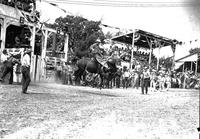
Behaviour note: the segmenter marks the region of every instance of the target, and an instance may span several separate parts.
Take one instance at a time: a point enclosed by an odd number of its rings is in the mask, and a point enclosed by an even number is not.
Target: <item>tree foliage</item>
[[[200,53],[200,48],[196,47],[198,48],[191,48],[189,51],[190,54],[196,53]]]
[[[172,57],[164,58],[166,57],[161,57],[159,60],[160,65],[164,68],[168,70],[170,70],[172,68],[173,64],[173,58]]]
[[[104,42],[105,37],[99,25],[102,23],[99,21],[90,21],[80,16],[67,15],[66,17],[60,17],[56,19],[54,24],[48,24],[47,26],[54,28],[59,28],[62,30],[66,30],[66,31],[69,36],[68,44],[69,48],[72,48],[73,50],[80,51],[86,50],[98,39],[102,42]]]

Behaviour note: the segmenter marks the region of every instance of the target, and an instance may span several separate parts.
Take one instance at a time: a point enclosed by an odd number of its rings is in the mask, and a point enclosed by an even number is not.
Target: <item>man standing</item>
[[[120,88],[120,80],[122,73],[122,69],[121,68],[117,70],[116,77],[116,88]]]
[[[31,81],[30,76],[30,56],[31,50],[28,49],[24,51],[24,54],[22,58],[22,68],[21,66],[22,70],[21,68],[22,76],[22,93],[23,93],[27,94],[27,90],[29,85]]]
[[[151,91],[155,92],[156,90],[156,76],[155,72],[151,72],[150,75],[150,87]]]
[[[127,89],[129,85],[130,72],[129,72],[127,68],[124,69],[123,78],[123,88],[126,88]]]
[[[4,72],[5,66],[6,61],[7,62],[9,55],[8,57],[7,50],[5,48],[2,52],[1,61],[2,65],[1,68],[1,72]]]
[[[171,80],[170,75],[166,74],[165,77],[166,89],[167,92],[171,86]]]
[[[56,69],[56,81],[60,81],[61,77],[62,67],[60,62],[57,62]]]
[[[1,59],[3,64],[2,73],[2,77],[1,75],[0,81],[3,81],[7,74],[10,73],[9,82],[9,84],[12,84],[13,82],[13,66],[14,66],[11,57],[10,59],[10,54],[8,54],[7,50],[4,49],[3,52],[2,59]]]
[[[2,53],[1,62],[4,63],[8,60],[9,56],[9,55],[6,49],[4,49]]]
[[[143,73],[141,75],[141,80],[140,81],[142,93],[142,94],[146,93],[144,94],[148,94],[148,89],[150,82],[150,74],[148,70],[146,68]],[[145,93],[144,91],[145,89]]]

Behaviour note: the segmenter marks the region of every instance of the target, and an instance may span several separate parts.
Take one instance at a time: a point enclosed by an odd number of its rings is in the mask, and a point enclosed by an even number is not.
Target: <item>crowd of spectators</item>
[[[146,66],[144,69],[136,70],[138,69],[128,70],[127,68],[120,70],[120,74],[116,77],[112,81],[110,88],[114,87],[119,88],[125,88],[123,89],[129,88],[133,88],[138,89],[141,87],[143,94],[144,92],[143,84],[144,86],[145,87],[150,87],[150,89],[152,92],[161,91],[159,92],[167,91],[171,88],[179,88],[190,89],[199,88],[200,86],[200,75],[195,75],[193,71],[181,72],[176,73],[174,72],[161,70],[159,71],[153,70],[149,71]],[[146,72],[150,73],[149,74],[147,78],[146,76],[147,82],[144,83],[143,75],[144,77]],[[148,91],[149,90],[145,91],[148,92]],[[149,88],[144,88],[147,89]]]
[[[155,66],[156,64],[156,59],[154,55],[152,55],[151,70],[149,70],[149,62],[148,64],[149,54],[147,53],[142,52],[136,51],[138,52],[134,52],[134,66],[132,70],[127,67],[123,67],[119,68],[113,80],[111,80],[108,84],[104,85],[104,87],[111,88],[133,88],[137,89],[142,88],[142,93],[145,93],[144,94],[148,92],[148,88],[150,87],[150,91],[156,92],[157,91],[167,91],[171,88],[198,88],[200,85],[199,86],[200,80],[200,76],[195,75],[194,72],[190,71],[184,72],[175,72],[167,71],[164,69],[157,71]],[[72,76],[75,69],[73,65],[67,64],[57,64],[56,73],[57,79],[56,77],[57,81],[58,79],[64,83],[62,84],[74,85],[76,84],[73,80]],[[115,48],[108,51],[106,51],[107,55],[109,56],[114,54],[119,55],[123,54],[124,52],[129,53],[129,49]]]

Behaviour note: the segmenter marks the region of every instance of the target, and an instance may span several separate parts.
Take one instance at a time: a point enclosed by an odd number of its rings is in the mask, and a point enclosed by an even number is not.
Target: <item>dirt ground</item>
[[[21,85],[0,85],[0,138],[11,139],[198,139],[199,135],[196,128],[199,127],[199,90],[172,89],[167,92],[151,92],[147,95],[142,95],[139,90],[129,88],[127,89],[104,89],[100,90],[95,88],[76,86],[71,86],[48,83],[32,84],[29,88],[29,94],[21,94]]]

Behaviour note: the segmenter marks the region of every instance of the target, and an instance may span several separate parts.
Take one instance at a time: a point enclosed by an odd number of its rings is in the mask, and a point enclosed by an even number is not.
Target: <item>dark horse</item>
[[[80,59],[76,62],[78,69],[74,72],[75,80],[79,78],[81,80],[85,82],[90,82],[97,83],[97,84],[100,88],[102,87],[103,79],[111,80],[112,76],[113,78],[113,72],[114,74],[117,70],[117,68],[114,61],[112,60],[107,61],[109,68],[107,68],[100,64],[95,57],[91,58],[88,58],[84,57]]]

